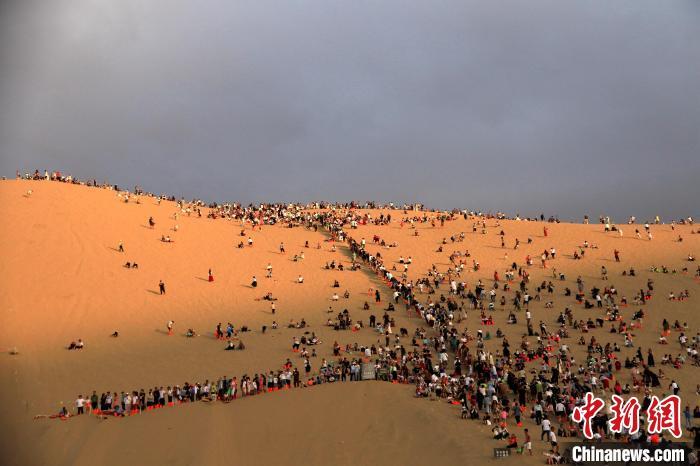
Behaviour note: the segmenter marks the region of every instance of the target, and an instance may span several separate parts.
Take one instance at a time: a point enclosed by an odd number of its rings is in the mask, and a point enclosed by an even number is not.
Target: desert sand
[[[333,361],[332,344],[383,345],[384,337],[368,327],[356,332],[336,331],[325,325],[331,305],[335,314],[347,308],[353,319],[367,320],[370,312],[380,317],[392,293],[371,270],[350,271],[351,256],[345,243],[329,242],[327,232],[278,224],[253,230],[239,221],[183,215],[174,203],[143,195],[126,203],[117,191],[54,182],[14,180],[0,182],[0,350],[2,432],[0,448],[7,464],[201,464],[214,465],[241,461],[259,464],[419,464],[438,459],[450,461],[493,461],[492,449],[505,443],[492,439],[490,426],[461,419],[459,406],[415,398],[413,386],[372,381],[329,384],[250,397],[224,405],[220,403],[182,405],[122,418],[75,417],[65,420],[33,419],[35,415],[56,413],[63,404],[74,412],[76,396],[195,382],[279,369],[288,357],[301,370],[302,362],[290,345],[304,331],[286,325],[303,319],[322,341],[312,362],[315,371],[323,358]],[[380,252],[385,262],[403,270],[398,258],[412,256],[408,279],[421,279],[434,264],[442,273],[452,266],[449,254],[468,249],[471,255],[461,278],[471,289],[479,279],[490,284],[495,270],[502,275],[510,263],[532,255],[531,286],[550,279],[557,288],[529,306],[535,323],[542,320],[552,329],[561,310],[571,306],[578,320],[602,316],[599,308],[586,309],[562,293],[565,285],[575,291],[577,275],[585,279],[586,287],[614,285],[631,303],[621,311],[626,322],[638,308],[631,299],[650,277],[654,282],[654,298],[644,305],[644,326],[634,331],[634,348],[624,348],[622,335],[608,333],[609,324],[584,336],[621,345],[620,359],[633,356],[638,347],[653,350],[658,368],[662,355],[683,353],[674,331],[667,346],[658,345],[662,318],[688,324],[687,336],[697,335],[698,279],[693,276],[698,263],[686,261],[688,254],[700,254],[698,226],[652,224],[653,240],[648,240],[641,225],[620,225],[625,235],[604,232],[602,225],[486,219],[486,235],[471,226],[481,219],[457,217],[443,224],[417,223],[414,230],[400,218],[424,214],[397,210],[365,210],[374,218],[391,213],[390,225],[360,225],[349,233],[355,240],[366,239],[369,252]],[[502,330],[515,347],[527,331],[522,310],[517,325],[506,324],[510,307],[493,310],[494,326],[482,327],[478,310],[468,310],[468,319],[455,325],[473,332]],[[696,389],[699,368],[688,361],[680,370],[666,365],[658,394],[667,393],[671,378],[680,383],[683,405],[700,405]],[[216,323],[250,327],[243,335],[246,351],[224,351],[225,343],[213,336]],[[539,441],[539,428],[528,418],[536,455],[497,461],[543,464],[547,444]],[[399,305],[392,316],[409,334],[426,323]],[[581,333],[573,330],[567,342],[578,362],[585,359],[586,347],[575,344]],[[539,255],[554,246],[558,257],[541,269]],[[580,261],[570,257],[585,240],[594,245]],[[445,284],[433,295],[417,295],[424,302],[450,292]],[[79,338],[86,344],[81,351],[66,351],[67,344]],[[277,299],[275,316],[263,296],[270,291]],[[323,265],[333,260],[343,263],[347,270],[326,270]],[[691,296],[683,302],[666,298],[687,289]],[[496,337],[485,342],[486,350],[497,351],[501,342]],[[381,247],[371,241],[375,234],[396,247]],[[624,383],[632,381],[626,369],[615,375]],[[552,267],[566,276],[565,282],[552,278]],[[632,266],[638,272],[634,278],[620,275]],[[669,268],[669,274],[649,271],[652,266]],[[608,283],[601,281],[600,267],[608,269]],[[173,336],[166,333],[167,321],[175,321]],[[383,301],[375,305],[372,291],[379,290]],[[126,260],[140,264],[137,270],[124,268]],[[183,336],[188,327],[198,332],[194,339]],[[235,247],[250,236],[254,246]],[[472,259],[479,261],[479,271],[469,271]],[[266,278],[266,264],[273,265],[273,278]],[[506,248],[501,247],[499,231],[505,231]],[[166,295],[157,292],[161,280],[166,284]],[[293,256],[304,251],[305,259],[294,262]],[[620,250],[621,262],[615,262],[613,250]],[[464,231],[464,242],[450,241]],[[634,227],[643,231],[641,240],[634,236]],[[335,291],[342,296],[336,303],[330,299]],[[161,242],[162,235],[171,236],[173,243]],[[522,243],[513,251],[515,237]],[[210,268],[215,281],[207,281]],[[250,287],[254,275],[259,286]],[[270,330],[273,319],[280,328]]]

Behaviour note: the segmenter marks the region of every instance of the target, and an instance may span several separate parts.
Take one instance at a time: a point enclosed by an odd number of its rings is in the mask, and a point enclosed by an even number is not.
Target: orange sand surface
[[[331,305],[335,313],[347,308],[354,319],[366,319],[371,312],[380,317],[391,292],[370,271],[324,270],[324,264],[333,260],[349,265],[352,259],[344,244],[334,252],[325,232],[277,225],[254,230],[240,222],[179,214],[175,203],[144,196],[125,204],[115,191],[49,182],[5,181],[0,183],[0,367],[1,450],[7,464],[222,464],[243,461],[258,464],[421,464],[434,459],[492,461],[492,447],[504,445],[491,439],[489,426],[459,419],[459,407],[414,398],[412,387],[375,382],[336,384],[246,398],[230,404],[197,404],[155,411],[131,418],[102,420],[86,416],[66,420],[33,420],[33,415],[57,412],[62,402],[72,410],[77,395],[164,386],[279,369],[288,357],[299,368],[302,362],[290,349],[293,338],[304,333],[285,324],[304,318],[322,341],[313,363],[316,370],[322,358],[333,359],[332,342],[370,344],[384,340],[374,329],[338,332],[324,325]],[[357,240],[366,238],[369,252],[380,252],[388,265],[396,262],[398,276],[403,269],[397,258],[412,256],[408,279],[422,278],[434,263],[444,273],[450,266],[449,253],[468,250],[481,266],[479,272],[462,272],[469,289],[480,279],[487,285],[514,260],[521,264],[529,253],[533,258],[531,287],[544,280],[553,280],[556,290],[530,306],[535,324],[543,319],[552,330],[559,312],[569,305],[577,319],[601,316],[600,309],[585,310],[562,292],[565,285],[575,290],[575,278],[580,275],[588,287],[613,284],[631,303],[622,312],[627,322],[638,307],[631,304],[632,296],[652,277],[656,296],[645,307],[644,328],[635,331],[635,345],[653,349],[658,366],[663,354],[682,352],[674,331],[667,346],[657,345],[662,318],[688,323],[688,337],[698,333],[698,281],[693,276],[697,264],[686,261],[687,254],[700,254],[700,234],[691,234],[691,225],[652,225],[654,241],[634,238],[634,225],[622,225],[624,236],[603,232],[602,225],[546,224],[550,234],[543,238],[543,223],[488,219],[486,234],[472,232],[473,219],[459,218],[434,227],[430,223],[400,226],[401,217],[423,214],[390,211],[393,220],[389,226],[362,225],[349,233]],[[699,368],[688,363],[680,370],[665,365],[660,395],[673,378],[680,384],[683,404],[698,405]],[[252,331],[241,335],[247,350],[227,352],[213,334],[217,322],[248,326]],[[510,305],[492,312],[496,325],[483,330],[502,329],[516,347],[526,330],[522,311],[517,325],[505,324]],[[425,323],[399,306],[393,314],[397,325],[412,331]],[[544,442],[538,442],[539,429],[531,422],[536,456],[503,460],[543,464]],[[607,333],[608,325],[591,333],[602,342],[624,343],[621,335]],[[481,326],[478,311],[469,310],[467,321],[455,325],[476,332]],[[556,247],[558,257],[543,270],[538,262],[542,249]],[[587,250],[585,260],[572,260],[573,250],[585,240],[599,247]],[[568,343],[577,359],[582,361],[586,347],[575,345],[581,333],[573,331]],[[689,289],[691,298],[682,302],[666,300],[667,293]],[[270,303],[259,299],[269,291],[278,299],[276,316],[270,313]],[[82,351],[66,351],[67,344],[80,338],[86,343]],[[657,274],[648,270],[651,265],[676,269],[679,273]],[[371,243],[374,234],[398,247],[381,247]],[[379,288],[384,299],[378,306],[367,292]],[[350,291],[350,299],[331,302],[332,293]],[[417,295],[423,301],[449,292],[445,284],[433,295]],[[566,282],[552,279],[552,267],[566,275]],[[175,320],[175,335],[167,336],[167,320]],[[452,244],[450,236],[465,232],[465,241]],[[608,284],[600,280],[601,264],[608,268]],[[494,337],[485,346],[494,352],[501,343]],[[629,267],[636,268],[637,277],[620,276]],[[138,262],[139,270],[123,268],[125,261]],[[186,328],[193,328],[200,336],[185,339]],[[620,357],[632,356],[637,348],[623,348]],[[165,282],[167,294],[158,295],[158,280]],[[255,246],[235,247],[250,236]],[[620,249],[622,262],[615,263],[612,250]],[[504,230],[507,248],[501,248],[499,230]],[[273,278],[265,278],[267,263],[273,266]],[[161,243],[161,235],[170,235],[175,242]],[[295,262],[291,257],[303,251],[306,258]],[[511,248],[516,237],[522,241],[517,252]],[[623,369],[618,377],[624,382],[631,380]],[[279,243],[285,243],[286,254],[279,254]],[[211,267],[216,281],[206,281]],[[149,216],[157,222],[153,229],[148,226]],[[268,329],[275,319],[281,328]],[[259,287],[249,286],[254,275]],[[444,237],[443,252],[436,252]],[[543,307],[551,299],[553,310]],[[371,311],[361,308],[369,300]],[[302,273],[305,283],[295,282]],[[117,251],[121,241],[126,252]]]

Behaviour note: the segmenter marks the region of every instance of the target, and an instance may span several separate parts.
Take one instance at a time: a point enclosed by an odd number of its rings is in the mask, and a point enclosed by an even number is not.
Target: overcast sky
[[[542,212],[568,218],[599,214],[677,217],[700,212],[700,2],[696,0],[485,0],[481,1],[419,0],[0,0],[0,173],[11,178],[16,170],[57,169],[77,176],[209,200],[272,201],[343,200],[420,201],[437,208],[455,207],[534,214]]]

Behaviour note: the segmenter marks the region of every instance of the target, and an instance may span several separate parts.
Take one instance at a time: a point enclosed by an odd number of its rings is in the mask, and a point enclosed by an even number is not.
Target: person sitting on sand
[[[72,414],[68,412],[67,408],[64,406],[60,409],[59,413],[50,415],[38,415],[34,416],[34,420],[39,419],[45,418],[52,419],[59,418],[63,420],[67,419],[73,416],[72,415]]]
[[[559,452],[558,447],[556,444],[550,451],[543,454],[546,458],[546,463],[549,464],[560,464],[562,459],[562,457],[560,453]],[[596,433],[599,438],[600,434]],[[595,434],[594,437],[595,439]]]
[[[233,341],[231,340],[230,339],[227,343],[227,345],[225,348],[225,350],[229,351],[230,350],[235,350],[235,346]]]
[[[68,350],[78,350],[83,349],[84,345],[84,344],[81,339],[78,339],[77,342],[74,341],[69,344]]]
[[[185,334],[186,337],[190,338],[195,336],[196,335],[193,329],[192,328],[188,328],[187,332]]]
[[[509,437],[509,433],[505,427],[503,427],[495,426],[492,430],[492,432],[493,438],[497,440],[506,439]]]

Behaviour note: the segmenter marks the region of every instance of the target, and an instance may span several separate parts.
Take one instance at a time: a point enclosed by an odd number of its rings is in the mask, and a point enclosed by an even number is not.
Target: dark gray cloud
[[[422,201],[439,208],[464,207],[533,214],[542,211],[567,217],[601,213],[676,216],[700,213],[700,1],[594,0],[571,2],[536,0],[464,1],[333,0],[329,1],[207,0],[196,2],[169,0],[6,0],[0,3],[0,172],[11,177],[16,169],[59,168],[73,174],[207,199],[255,201],[331,199]]]

